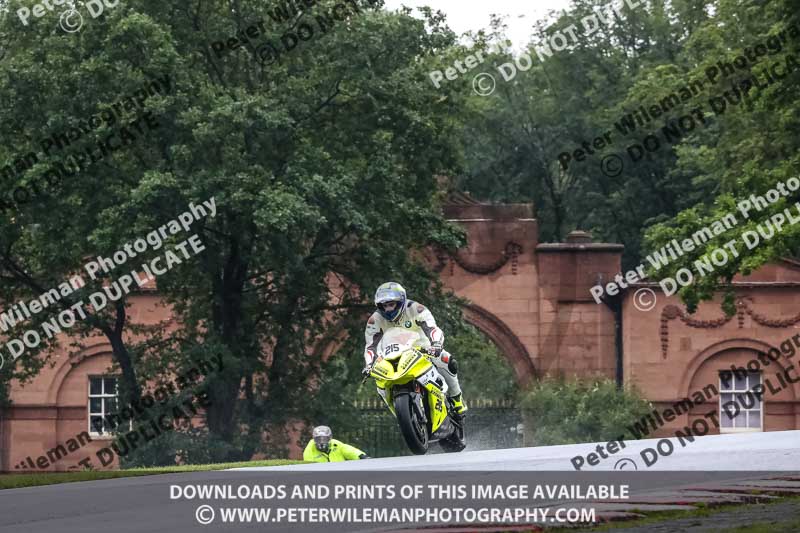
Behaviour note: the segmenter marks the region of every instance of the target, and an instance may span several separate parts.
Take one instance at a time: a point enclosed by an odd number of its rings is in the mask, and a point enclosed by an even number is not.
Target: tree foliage
[[[426,23],[402,13],[389,14],[364,1],[325,32],[282,54],[274,64],[259,64],[245,48],[221,58],[196,52],[264,17],[274,7],[268,2],[149,3],[133,1],[89,21],[78,34],[66,35],[42,22],[23,31],[12,17],[4,19],[5,31],[17,37],[0,69],[4,139],[13,139],[1,154],[6,161],[16,152],[36,149],[35,143],[53,129],[74,125],[151,78],[168,75],[173,81],[172,93],[148,99],[147,108],[158,117],[159,127],[144,140],[91,167],[53,192],[3,215],[0,231],[4,261],[3,301],[16,301],[51,285],[82,265],[86,256],[109,255],[125,243],[176,216],[190,204],[215,198],[219,213],[193,226],[207,249],[158,278],[159,291],[174,313],[175,324],[158,324],[139,332],[125,313],[125,302],[80,326],[88,334],[102,332],[102,319],[114,326],[120,349],[113,352],[117,365],[131,364],[126,383],[134,396],[144,382],[191,366],[194,361],[222,353],[225,369],[205,383],[211,402],[206,421],[212,437],[234,445],[213,459],[248,458],[259,448],[264,429],[283,428],[285,407],[312,392],[319,362],[308,355],[315,338],[367,317],[367,300],[378,283],[396,278],[417,293],[443,299],[437,284],[415,251],[432,244],[450,250],[464,243],[461,231],[440,218],[436,175],[452,173],[458,155],[452,119],[425,81],[423,58],[453,39],[435,18]],[[267,38],[274,43],[306,22],[320,32],[316,15],[335,5],[326,0],[284,24],[267,22]],[[38,358],[32,354],[22,363],[29,373],[56,353],[44,345]],[[31,169],[4,186],[12,188],[36,174]],[[103,281],[117,279],[117,270]]]
[[[789,26],[797,18],[790,2],[662,1],[639,2],[635,10],[624,8],[614,21],[585,37],[581,20],[605,2],[577,0],[563,13],[556,13],[538,26],[526,51],[534,59],[532,68],[506,83],[499,75],[497,91],[490,98],[471,97],[465,139],[468,155],[460,185],[481,198],[503,201],[534,201],[544,241],[560,241],[571,228],[590,230],[596,239],[626,244],[622,267],[633,268],[649,252],[676,238],[687,237],[696,225],[719,218],[738,199],[767,190],[771,184],[797,174],[797,69],[775,86],[753,94],[746,103],[716,117],[707,100],[730,89],[731,81],[754,75],[764,67],[763,61],[728,78],[721,75],[699,95],[636,129],[632,134],[624,135],[614,126],[624,114],[657,103],[692,80],[705,77],[705,69],[721,61],[731,62],[736,56]],[[716,287],[737,272],[748,272],[772,259],[797,252],[797,233],[793,230],[730,263],[715,276],[708,276],[680,293],[690,305],[712,296]],[[707,122],[670,143],[665,142],[660,128],[702,106]],[[535,52],[548,38],[572,24],[579,28],[575,45],[540,62]],[[613,142],[582,162],[572,160],[566,171],[556,162],[560,153],[571,151],[609,131]],[[625,151],[651,133],[661,137],[661,147],[632,164]],[[624,159],[624,167],[616,177],[604,174],[600,164],[603,157],[615,153]],[[721,243],[715,242],[653,277],[671,274]],[[510,62],[521,53],[494,56],[487,65]],[[792,203],[791,198],[754,218],[759,221]],[[783,53],[797,54],[796,39]]]
[[[319,350],[334,339],[349,351],[357,346],[375,286],[393,278],[429,304],[446,331],[461,331],[460,309],[425,265],[423,250],[429,246],[452,250],[464,244],[463,232],[439,215],[444,189],[455,187],[492,201],[534,201],[544,241],[561,240],[571,229],[590,229],[597,239],[625,243],[624,267],[637,265],[645,250],[657,249],[734,209],[737,201],[798,174],[797,71],[723,115],[704,114],[710,122],[611,176],[601,170],[600,159],[613,152],[625,157],[625,148],[673,118],[690,113],[695,102],[686,102],[632,135],[622,135],[614,125],[622,115],[664,98],[704,70],[796,22],[791,1],[652,0],[625,9],[612,22],[541,62],[535,49],[606,4],[599,0],[579,0],[535,27],[528,48],[534,65],[508,82],[498,78],[496,94],[483,98],[472,93],[472,75],[433,88],[428,74],[503,36],[502,22],[473,36],[474,46],[460,44],[441,14],[428,8],[420,20],[404,9],[389,14],[378,0],[344,2],[345,16],[335,16],[336,0],[317,0],[308,10],[280,23],[269,16],[275,4],[265,0],[150,2],[131,0],[86,21],[79,33],[63,33],[55,11],[22,26],[11,2],[0,7],[0,138],[0,170],[0,186],[0,302],[11,303],[34,298],[65,281],[90,258],[108,256],[194,205],[214,197],[219,212],[192,226],[206,249],[158,278],[158,291],[175,321],[148,325],[130,317],[130,295],[75,324],[70,347],[50,338],[0,370],[0,401],[7,401],[10,380],[30,381],[44,366],[99,341],[110,344],[127,397],[137,397],[144,387],[221,353],[225,368],[203,384],[212,402],[207,416],[210,460],[244,459],[263,448],[263,435],[282,435],[291,406],[314,406],[309,401],[322,386],[339,401],[352,389],[332,387],[321,374],[328,371],[355,383],[352,365],[361,355],[346,351],[347,368],[320,368]],[[41,177],[68,154],[97,145],[122,126],[102,123],[66,149],[42,153],[44,139],[89,120],[156,79],[169,79],[170,91],[151,95],[141,109],[126,110],[125,125],[146,112],[158,127],[141,131],[134,141],[55,184]],[[720,283],[798,250],[799,229],[790,228],[680,292],[690,305],[712,297]],[[164,252],[151,249],[3,334],[4,341],[36,328],[85,297]],[[277,56],[273,61],[252,43],[218,54],[213,43],[226,42],[259,21]],[[610,130],[615,142],[584,161],[561,166],[559,156]],[[755,215],[724,237],[728,241],[799,199],[792,196]],[[722,236],[652,276],[669,275],[723,243]],[[492,52],[484,67],[509,62],[519,53]],[[478,342],[468,334],[451,337],[465,354]],[[475,375],[490,369],[489,359],[466,357]],[[727,88],[727,79],[708,87],[698,101]],[[149,461],[164,461],[170,452],[156,449]],[[12,192],[21,187],[35,194],[23,201]],[[167,246],[178,244],[187,234],[170,237]],[[785,53],[797,53],[796,40]]]

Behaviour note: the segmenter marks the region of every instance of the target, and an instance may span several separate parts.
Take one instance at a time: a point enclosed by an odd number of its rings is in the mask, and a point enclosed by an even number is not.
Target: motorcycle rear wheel
[[[428,433],[425,422],[419,420],[416,411],[412,405],[412,396],[408,394],[402,394],[394,398],[394,407],[401,433],[406,443],[412,452],[417,455],[423,455],[428,451],[429,441]]]

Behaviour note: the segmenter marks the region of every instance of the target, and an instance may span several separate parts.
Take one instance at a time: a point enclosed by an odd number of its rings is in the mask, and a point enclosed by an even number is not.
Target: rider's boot
[[[462,397],[464,395],[460,392],[458,395],[450,397],[450,398],[453,403],[454,410],[457,415],[462,416],[469,410]]]

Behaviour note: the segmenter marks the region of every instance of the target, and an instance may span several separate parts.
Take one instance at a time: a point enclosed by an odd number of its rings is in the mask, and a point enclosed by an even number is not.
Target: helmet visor
[[[319,450],[324,452],[328,450],[331,438],[330,436],[314,436],[313,439],[316,446]]]
[[[395,320],[400,312],[401,308],[401,302],[392,300],[393,301],[386,301],[378,304],[377,307],[381,314],[387,319],[391,321]]]
[[[376,295],[375,300],[376,305],[386,302],[391,301],[396,301],[401,302],[404,298],[404,294],[400,290],[389,288],[383,288],[378,291]]]

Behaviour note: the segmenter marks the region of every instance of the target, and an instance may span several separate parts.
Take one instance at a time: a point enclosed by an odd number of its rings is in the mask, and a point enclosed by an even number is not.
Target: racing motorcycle
[[[385,333],[377,348],[377,356],[367,376],[375,379],[377,386],[385,390],[384,402],[397,419],[401,433],[407,445],[414,454],[421,455],[427,452],[431,443],[437,442],[445,452],[460,452],[465,448],[464,431],[464,418],[456,415],[451,400],[446,396],[447,384],[429,359],[417,333],[403,328],[390,328]]]

